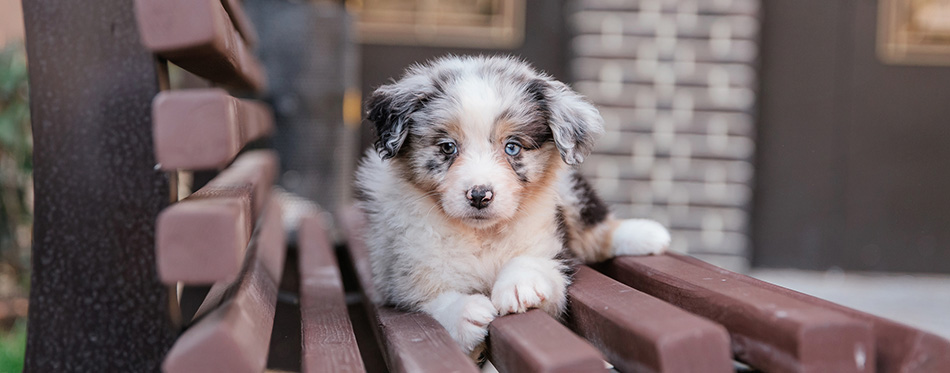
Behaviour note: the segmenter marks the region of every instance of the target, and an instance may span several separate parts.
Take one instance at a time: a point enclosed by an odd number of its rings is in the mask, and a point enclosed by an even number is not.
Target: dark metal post
[[[153,169],[155,163],[152,148],[150,102],[159,89],[159,70],[153,56],[141,47],[133,14],[133,2],[125,0],[99,0],[78,2],[49,0],[23,0],[29,67],[31,109],[34,138],[35,215],[33,261],[25,370],[41,372],[70,371],[123,372],[157,371],[176,334],[169,312],[169,292],[157,279],[154,258],[154,227],[156,214],[169,203],[170,177]]]

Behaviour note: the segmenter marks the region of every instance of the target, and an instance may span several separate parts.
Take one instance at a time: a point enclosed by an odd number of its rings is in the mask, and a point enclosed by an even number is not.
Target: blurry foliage
[[[15,372],[23,372],[23,367],[26,342],[26,320],[20,319],[9,333],[5,334],[0,334],[0,373]]]
[[[16,289],[16,285],[27,286],[30,247],[31,243],[33,201],[32,174],[32,136],[29,115],[26,56],[22,43],[10,43],[0,51],[0,297],[10,297],[18,290],[26,293],[26,289]]]

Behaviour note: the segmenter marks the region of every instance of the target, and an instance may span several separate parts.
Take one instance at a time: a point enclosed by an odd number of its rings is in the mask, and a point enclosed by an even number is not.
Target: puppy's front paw
[[[433,316],[449,333],[452,337],[466,353],[470,353],[473,349],[483,342],[488,332],[487,328],[489,324],[497,315],[495,308],[487,296],[480,294],[465,295],[457,293],[450,293],[433,302],[426,312]]]
[[[612,247],[614,255],[641,255],[660,254],[666,251],[670,244],[671,240],[670,234],[668,230],[656,221],[644,219],[628,219],[621,222],[614,231],[612,235]]]
[[[492,289],[491,300],[500,315],[512,313],[522,313],[532,308],[539,308],[553,315],[557,315],[563,307],[565,300],[566,279],[556,266],[544,261],[532,261],[526,258],[515,258],[502,269]]]
[[[497,313],[493,305],[487,296],[480,294],[466,296],[461,311],[461,316],[459,320],[456,340],[467,352],[473,349],[482,342],[487,334],[487,328],[490,323],[496,317]]]

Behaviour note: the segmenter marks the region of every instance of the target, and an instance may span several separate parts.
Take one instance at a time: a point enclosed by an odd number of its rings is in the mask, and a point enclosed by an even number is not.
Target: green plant
[[[0,334],[0,373],[22,372],[23,368],[23,364],[26,344],[26,320],[18,320],[9,333],[4,334]]]
[[[29,116],[27,70],[25,52],[21,43],[11,43],[0,51],[0,263],[0,276],[12,277],[15,282],[25,286],[29,262],[32,220],[32,136]],[[0,289],[0,297],[12,296],[9,289]]]

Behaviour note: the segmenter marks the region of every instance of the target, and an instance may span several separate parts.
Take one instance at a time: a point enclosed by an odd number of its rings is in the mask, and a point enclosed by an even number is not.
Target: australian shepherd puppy
[[[358,199],[368,221],[366,241],[373,270],[376,302],[428,313],[443,326],[468,354],[485,340],[488,324],[497,316],[539,308],[556,317],[566,309],[566,290],[574,263],[600,261],[616,255],[660,254],[670,245],[670,235],[664,227],[651,220],[616,220],[576,168],[590,151],[596,136],[604,131],[599,110],[566,85],[516,59],[503,57],[449,57],[410,67],[401,80],[379,87],[368,101],[367,113],[377,132],[376,149],[368,152],[357,172]]]

